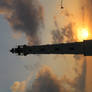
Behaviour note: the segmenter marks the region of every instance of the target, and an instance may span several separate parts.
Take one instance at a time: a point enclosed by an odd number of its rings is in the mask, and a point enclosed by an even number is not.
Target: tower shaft
[[[19,44],[18,48],[14,48],[10,51],[13,53],[18,53],[18,55],[22,55],[35,54],[84,54],[84,56],[92,56],[92,40],[85,40],[82,42],[76,42],[68,43],[54,44],[44,45],[32,46],[22,45],[20,46]]]

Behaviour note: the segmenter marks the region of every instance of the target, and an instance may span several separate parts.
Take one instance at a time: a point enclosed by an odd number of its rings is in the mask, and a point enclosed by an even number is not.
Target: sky
[[[78,26],[82,23],[83,19],[83,12],[80,8],[81,6],[81,2],[78,2],[81,0],[63,0],[64,10],[61,10],[59,6],[60,6],[60,0],[39,0],[41,1],[34,0],[34,2],[33,3],[35,4],[28,4],[29,1],[33,1],[33,0],[27,0],[28,2],[24,3],[28,5],[28,7],[27,7],[20,2],[14,2],[16,3],[14,7],[13,8],[12,1],[13,0],[1,0],[0,3],[0,9],[1,13],[0,18],[0,52],[1,50],[0,57],[0,92],[44,92],[43,90],[49,89],[46,91],[48,92],[53,89],[51,88],[55,88],[54,92],[70,92],[84,92],[85,88],[87,92],[91,92],[92,88],[92,82],[91,84],[92,78],[91,68],[92,66],[91,60],[92,62],[92,57],[86,57],[86,61],[83,56],[65,55],[43,55],[39,56],[35,55],[25,56],[27,57],[14,55],[10,54],[8,50],[14,47],[18,44],[18,45],[25,44],[43,44],[58,43],[63,42],[78,41],[75,34],[76,34],[76,30],[74,32],[73,29],[76,29],[75,23]],[[29,12],[33,12],[31,13],[27,13],[21,12],[22,8],[26,11],[26,8]],[[34,19],[32,23],[29,20],[31,16]],[[66,35],[62,34],[64,31],[60,32],[61,31],[61,26],[63,31],[64,29]],[[73,38],[70,38],[70,32],[73,36],[74,34]],[[51,85],[53,86],[48,87],[44,85]],[[91,13],[88,13],[90,18]],[[50,80],[49,84],[46,82]],[[24,2],[26,1],[24,0],[20,0]],[[88,9],[92,9],[90,6]],[[90,1],[88,3],[92,1],[92,0],[88,0]],[[88,21],[90,20],[86,19],[88,23]],[[70,27],[73,25],[73,28]],[[16,8],[16,6],[18,7],[20,8]],[[24,16],[20,16],[23,15],[24,13]],[[32,27],[29,26],[32,25]],[[63,40],[61,40],[62,37]],[[31,15],[33,14],[34,16]],[[46,87],[48,88],[43,88]],[[60,39],[59,38],[60,35]]]

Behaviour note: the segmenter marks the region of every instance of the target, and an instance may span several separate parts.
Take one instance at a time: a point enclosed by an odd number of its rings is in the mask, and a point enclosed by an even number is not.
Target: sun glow
[[[77,36],[78,34],[78,40],[82,41],[87,39],[89,34],[88,31],[88,29],[86,28],[79,28],[78,31]]]

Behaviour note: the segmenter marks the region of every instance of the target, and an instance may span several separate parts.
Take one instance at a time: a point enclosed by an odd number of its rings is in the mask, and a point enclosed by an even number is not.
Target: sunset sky
[[[91,92],[92,88],[92,73],[91,69],[92,67],[92,57],[85,57],[81,55],[75,56],[77,55],[35,55],[23,56],[13,55],[8,51],[12,48],[16,47],[16,45],[26,44],[33,45],[58,43],[67,42],[82,41],[86,39],[91,39],[92,33],[91,31],[92,27],[92,22],[91,24],[92,16],[92,5],[92,0],[63,0],[63,3],[64,9],[61,9],[61,0],[20,0],[20,2],[17,0],[5,0],[0,0],[0,52],[1,50],[0,57],[0,92],[44,92],[43,89],[48,90],[52,88],[54,89],[54,88],[58,89],[58,92]],[[82,30],[83,28],[87,29],[88,35],[86,35],[88,37],[84,37],[85,35]],[[43,88],[45,84],[50,85],[51,83],[52,87],[50,88],[48,87],[47,89]],[[49,81],[49,84],[46,82]],[[57,90],[55,91],[53,92],[57,92]]]

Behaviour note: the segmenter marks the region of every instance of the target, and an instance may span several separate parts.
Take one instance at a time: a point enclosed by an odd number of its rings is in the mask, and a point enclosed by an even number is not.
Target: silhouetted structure
[[[84,56],[92,56],[92,40],[85,40],[82,42],[65,43],[58,44],[44,45],[34,46],[20,45],[16,48],[12,48],[10,51],[10,52],[15,53],[17,53],[19,55],[24,55],[25,56],[29,54],[84,54]]]

